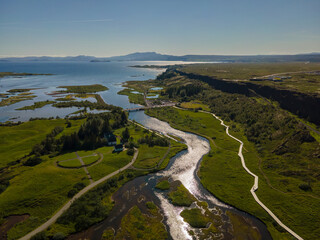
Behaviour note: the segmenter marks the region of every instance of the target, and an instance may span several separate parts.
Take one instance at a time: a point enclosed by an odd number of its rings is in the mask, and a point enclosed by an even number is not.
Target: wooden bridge
[[[177,104],[175,103],[165,103],[167,104],[158,105],[148,106],[144,106],[133,108],[124,109],[124,111],[130,112],[141,111],[148,109],[156,108],[167,107],[175,106]]]

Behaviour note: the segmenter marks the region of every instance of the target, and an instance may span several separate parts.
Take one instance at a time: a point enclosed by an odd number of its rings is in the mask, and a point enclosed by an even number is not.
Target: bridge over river
[[[124,111],[131,112],[138,111],[142,111],[148,109],[156,108],[167,107],[175,106],[177,104],[175,103],[165,103],[167,104],[158,105],[148,106],[144,106],[133,108],[124,109]]]

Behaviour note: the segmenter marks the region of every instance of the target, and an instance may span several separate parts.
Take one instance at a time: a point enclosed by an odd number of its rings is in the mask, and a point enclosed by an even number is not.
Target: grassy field
[[[27,213],[31,215],[29,219],[10,230],[8,234],[9,239],[15,239],[19,236],[21,236],[32,230],[48,219],[51,215],[65,203],[68,199],[67,195],[68,191],[72,189],[73,185],[78,182],[82,182],[87,185],[88,183],[85,173],[82,169],[64,169],[56,167],[54,160],[47,158],[44,162],[34,167],[21,167],[13,172],[15,176],[10,182],[10,186],[0,195],[0,209],[2,209],[1,215],[4,216],[15,214],[22,214]]]
[[[82,165],[80,161],[78,160],[80,159],[71,159],[73,160],[69,160],[61,162],[58,163],[59,166],[69,168],[81,167]]]
[[[8,234],[9,239],[15,239],[22,236],[44,222],[68,200],[68,196],[71,190],[75,189],[75,184],[80,183],[87,185],[89,182],[83,169],[64,169],[56,166],[56,161],[66,161],[61,163],[67,166],[80,166],[80,162],[76,157],[75,152],[67,153],[51,158],[47,156],[42,156],[42,163],[32,167],[23,166],[21,163],[13,165],[6,169],[6,173],[11,177],[9,186],[0,195],[0,201],[1,217],[8,216],[14,214],[30,214],[30,218],[11,229]],[[57,139],[66,134],[67,135],[72,133],[79,129],[84,120],[68,120],[72,125],[66,129],[67,121],[63,119],[53,119],[51,120],[38,120],[26,122],[19,125],[1,127],[0,137],[5,140],[0,143],[1,159],[1,166],[5,167],[10,163],[30,153],[34,145],[41,142],[56,126],[64,127],[63,131],[55,137]],[[132,156],[127,155],[126,151],[119,153],[112,153],[114,147],[103,147],[90,151],[78,151],[84,162],[88,164],[98,160],[100,156],[95,156],[85,157],[95,153],[99,153],[103,154],[103,160],[98,164],[87,168],[94,180],[97,180],[106,175],[117,170],[131,161]],[[140,158],[139,163],[148,162],[147,157],[158,162],[168,149],[168,147],[157,147],[153,148],[149,147],[145,144],[141,144],[139,152]],[[148,132],[139,127],[132,124],[128,126],[130,132],[131,140],[136,142]],[[170,156],[175,154],[183,148],[183,144],[177,143],[173,143],[173,151],[170,151]],[[137,173],[130,173],[124,177],[123,181],[145,173],[142,170]],[[104,199],[108,208],[113,207],[109,196],[108,199]],[[114,133],[120,137],[124,128],[118,130]],[[66,232],[74,231],[74,227],[67,226]],[[64,160],[75,159],[68,161]]]
[[[320,74],[319,76],[320,67],[320,63],[302,63],[296,62],[294,63],[229,63],[213,64],[189,65],[181,67],[179,70],[189,73],[193,73],[203,75],[214,77],[220,79],[235,80],[233,79],[242,80],[248,80],[252,78],[265,76],[273,74],[281,76],[291,76],[291,79],[286,79],[281,82],[266,81],[253,82],[256,84],[267,85],[282,88],[296,90],[302,92],[320,94],[320,90],[319,86],[320,82]],[[314,73],[311,71],[318,71],[318,73]]]
[[[42,108],[43,106],[55,103],[55,101],[51,101],[48,100],[44,101],[34,102],[34,104],[29,106],[25,106],[17,109],[15,110],[34,110],[38,108]]]
[[[237,155],[239,144],[235,141],[227,136],[224,129],[220,124],[220,122],[208,114],[174,109],[154,109],[148,111],[151,115],[170,122],[172,126],[187,131],[198,133],[208,138],[212,149],[209,154],[205,156],[201,164],[200,173],[201,183],[211,192],[220,199],[236,207],[252,214],[258,217],[265,222],[274,239],[291,239],[290,235],[281,229],[255,201],[249,191],[253,184],[253,178],[245,172]],[[244,142],[244,155],[248,168],[259,176],[259,189],[257,194],[261,201],[265,203],[281,220],[299,234],[306,239],[315,239],[320,235],[317,227],[320,220],[317,214],[319,206],[319,200],[316,195],[305,192],[298,188],[297,180],[289,177],[281,176],[265,168],[260,168],[260,163],[259,156],[252,144],[248,142],[241,132],[231,132]],[[282,192],[283,188],[287,191]]]
[[[208,105],[204,104],[199,101],[194,101],[190,102],[183,102],[179,105],[183,108],[190,109],[201,109],[206,111],[210,111],[210,109]]]
[[[94,156],[87,156],[82,158],[82,159],[86,166],[87,165],[88,165],[93,163],[99,160],[100,158],[100,156],[98,155]]]
[[[137,159],[135,163],[134,162],[134,167],[139,168],[145,169],[152,168],[156,167],[158,163],[162,158],[164,156],[168,149],[168,147],[158,147],[160,146],[149,147],[148,145],[144,144],[139,146],[139,154]]]
[[[97,180],[104,176],[105,176],[111,173],[124,166],[130,162],[132,158],[132,156],[127,155],[125,151],[118,153],[112,153],[113,149],[113,147],[105,147],[95,150],[98,152],[103,154],[103,158],[102,162],[96,165],[92,166],[90,166],[87,168],[91,175],[93,179],[93,180]]]
[[[68,199],[67,194],[72,188],[75,183],[81,182],[89,184],[83,169],[76,170],[63,169],[56,167],[56,158],[50,158],[46,156],[42,157],[43,161],[38,165],[31,167],[24,166],[20,164],[12,165],[11,163],[29,153],[34,145],[41,142],[54,128],[58,126],[65,127],[67,122],[63,119],[39,120],[26,122],[19,125],[11,126],[1,126],[0,135],[1,139],[3,139],[0,143],[0,151],[1,167],[10,166],[2,173],[1,177],[9,177],[10,181],[10,185],[0,194],[0,217],[16,214],[22,214],[27,213],[31,215],[29,219],[24,222],[19,224],[9,232],[9,239],[15,239],[19,236],[21,236],[34,228],[44,221],[52,214]],[[64,129],[61,134],[80,127],[83,120],[70,120],[72,127]],[[74,153],[60,156],[59,160],[74,158]]]
[[[66,125],[64,119],[58,119],[56,120],[40,120],[30,121],[14,126],[0,126],[0,139],[2,139],[0,142],[0,168],[5,166],[9,163],[15,161],[20,158],[27,154],[29,154],[35,144],[40,143],[44,139],[46,135],[50,133],[55,127],[60,126],[65,127]],[[57,137],[61,136],[77,128],[82,124],[83,120],[71,120],[72,126],[71,128],[65,128],[63,132],[58,135]]]

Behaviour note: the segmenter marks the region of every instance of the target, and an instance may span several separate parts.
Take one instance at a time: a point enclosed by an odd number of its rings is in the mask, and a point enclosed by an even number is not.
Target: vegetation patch
[[[105,91],[109,89],[105,86],[98,84],[94,84],[92,85],[88,85],[70,86],[59,86],[59,88],[65,88],[67,89],[60,92],[75,93],[93,93],[103,91]]]
[[[167,239],[168,235],[166,231],[165,226],[161,223],[162,217],[158,211],[157,212],[152,210],[150,213],[152,217],[146,214],[143,214],[140,209],[136,206],[132,207],[123,219],[122,219],[121,223],[121,227],[116,236],[115,239],[160,239]],[[149,206],[150,208],[150,203]]]
[[[5,77],[11,76],[12,77],[16,77],[29,76],[44,75],[53,75],[51,74],[43,74],[27,73],[22,73],[6,72],[0,72],[0,78]]]
[[[210,219],[204,215],[202,213],[201,209],[197,208],[194,208],[190,209],[186,209],[182,211],[180,215],[184,218],[185,221],[195,228],[205,228],[210,221]]]
[[[67,160],[59,162],[58,163],[59,166],[69,168],[81,167],[82,166],[79,160],[80,159],[70,159],[72,160]]]
[[[174,188],[168,195],[169,199],[173,205],[180,206],[184,206],[188,207],[195,201],[197,200],[195,198],[181,183],[180,181],[179,185]]]
[[[29,106],[25,106],[17,109],[15,110],[34,110],[38,108],[42,108],[43,106],[55,103],[55,101],[51,101],[48,100],[44,101],[34,102],[34,104]]]
[[[170,189],[170,184],[168,180],[163,180],[159,182],[158,182],[155,187],[156,188],[162,190],[166,190]]]
[[[191,102],[183,102],[179,105],[183,108],[189,109],[200,110],[210,111],[210,109],[208,105],[204,104],[199,101],[193,101]]]
[[[82,157],[82,159],[85,165],[89,165],[94,163],[98,161],[100,158],[101,157],[97,154],[94,156],[88,156]]]
[[[28,94],[29,95],[23,94],[21,92],[21,94],[13,96],[7,97],[8,98],[3,98],[0,103],[0,107],[5,106],[11,105],[16,103],[19,102],[23,101],[30,100],[36,97],[36,95],[32,95]]]
[[[142,92],[141,94],[139,93],[133,93],[134,90],[131,90],[127,88],[125,89],[124,89],[118,92],[119,95],[127,95],[129,100],[129,102],[142,105],[146,105],[144,100],[144,96]]]

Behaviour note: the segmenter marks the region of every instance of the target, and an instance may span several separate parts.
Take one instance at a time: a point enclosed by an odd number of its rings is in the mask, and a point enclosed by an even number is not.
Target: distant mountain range
[[[7,61],[70,61],[99,62],[122,61],[180,61],[203,62],[280,62],[301,61],[320,62],[320,53],[297,54],[295,55],[190,55],[178,56],[161,54],[154,52],[139,52],[126,55],[102,58],[98,58],[93,56],[87,56],[81,55],[77,56],[57,57],[41,56],[43,57],[18,57],[0,58],[0,62]]]

